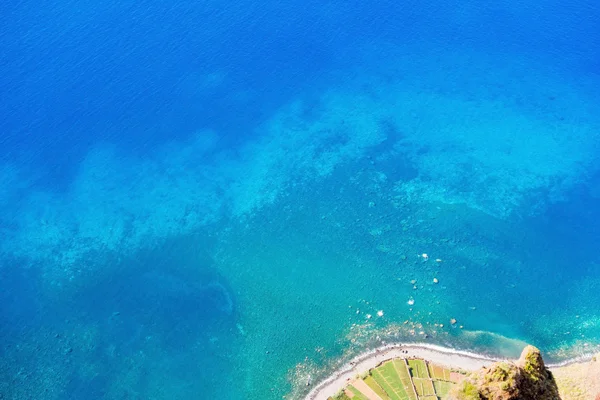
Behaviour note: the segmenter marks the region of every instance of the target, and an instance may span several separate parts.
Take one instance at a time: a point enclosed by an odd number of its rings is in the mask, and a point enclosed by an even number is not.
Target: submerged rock
[[[457,400],[560,400],[556,383],[552,374],[545,366],[539,350],[532,346],[527,346],[523,351],[520,358],[516,363],[508,362],[498,362],[487,368],[483,368],[470,374],[454,388],[450,398]]]

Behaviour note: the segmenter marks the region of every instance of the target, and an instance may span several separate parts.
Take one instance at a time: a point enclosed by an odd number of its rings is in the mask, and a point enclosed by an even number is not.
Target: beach
[[[388,360],[398,358],[417,358],[426,360],[431,363],[450,368],[457,368],[469,372],[488,366],[497,361],[511,361],[504,358],[495,358],[471,352],[463,351],[436,345],[417,343],[402,343],[385,345],[359,355],[334,372],[326,379],[318,383],[306,396],[304,400],[326,400],[348,384],[356,376],[375,367]],[[592,358],[591,354],[557,364],[547,364],[548,369],[555,370],[575,364],[583,364]]]
[[[304,399],[309,400],[326,400],[335,394],[357,375],[374,368],[385,361],[396,358],[420,358],[439,365],[454,368],[458,368],[468,371],[475,370],[501,360],[500,358],[493,358],[478,354],[435,345],[412,343],[392,344],[380,347],[357,356],[335,372],[328,378],[315,386]]]

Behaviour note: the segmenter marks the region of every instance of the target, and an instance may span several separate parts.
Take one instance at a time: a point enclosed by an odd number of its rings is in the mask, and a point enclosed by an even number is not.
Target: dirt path
[[[315,386],[307,396],[305,400],[325,400],[347,385],[356,375],[373,368],[385,361],[396,358],[420,358],[442,366],[458,368],[468,371],[472,371],[491,364],[498,360],[473,353],[465,352],[434,345],[418,344],[399,344],[397,345],[388,345],[360,355],[332,374],[329,378]]]
[[[359,379],[352,381],[352,385],[356,388],[364,395],[370,400],[384,400],[376,393],[361,379]]]

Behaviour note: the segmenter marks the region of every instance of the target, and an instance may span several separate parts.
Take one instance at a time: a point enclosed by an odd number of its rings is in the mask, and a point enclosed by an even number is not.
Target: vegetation
[[[527,346],[523,351],[518,363],[499,362],[470,374],[452,390],[453,397],[459,400],[489,400],[493,399],[510,400],[560,400],[558,388],[552,374],[545,367],[539,350],[532,346]]]
[[[454,393],[455,393],[457,399],[466,400],[480,400],[479,389],[471,382],[466,380],[456,388]]]
[[[464,371],[433,364],[421,359],[396,359],[387,361],[357,377],[330,400],[359,400],[377,398],[384,400],[552,400],[600,400],[600,357],[596,356],[591,361],[554,369],[554,375],[545,366],[539,350],[532,346],[527,346],[523,351],[519,360],[515,362],[499,362],[470,373]],[[369,393],[361,393],[361,388]]]
[[[358,388],[356,382],[361,379],[377,396],[384,400],[394,400],[449,399],[450,388],[456,384],[456,374],[452,374],[448,368],[432,364],[420,359],[394,359],[383,363],[375,368],[371,369],[367,375],[361,374],[342,391],[335,395],[331,400],[342,400],[349,399],[360,400],[370,398]]]

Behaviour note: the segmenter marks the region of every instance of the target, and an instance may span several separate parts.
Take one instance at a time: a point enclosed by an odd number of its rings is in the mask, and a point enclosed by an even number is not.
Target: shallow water
[[[1,69],[0,158],[0,374],[0,394],[6,398],[87,399],[183,399],[187,398],[274,399],[296,391],[308,372],[320,377],[342,359],[387,341],[422,341],[503,356],[516,356],[524,342],[539,346],[550,360],[558,361],[599,349],[600,329],[596,222],[600,213],[600,126],[598,5],[582,1],[568,6],[500,3],[492,7],[438,2],[368,5],[362,3],[230,5],[175,3],[168,6],[150,1],[142,3],[9,5],[2,13],[0,42],[8,57]]]

